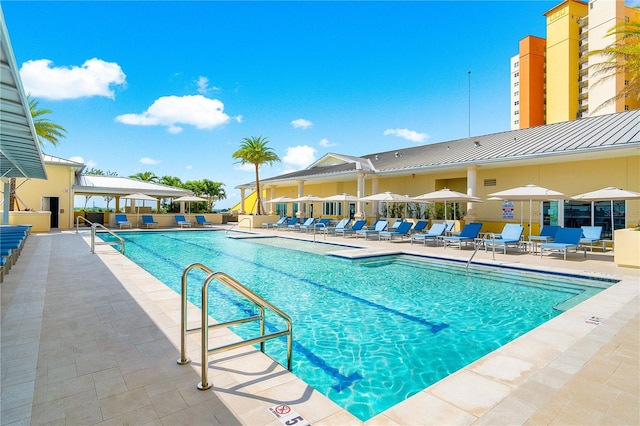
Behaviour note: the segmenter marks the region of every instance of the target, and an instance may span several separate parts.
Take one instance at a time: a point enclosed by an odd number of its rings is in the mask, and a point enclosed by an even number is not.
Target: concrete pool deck
[[[281,425],[268,409],[276,404],[288,404],[309,423],[335,425],[363,423],[253,348],[245,348],[209,357],[209,379],[215,387],[208,391],[196,390],[200,379],[200,335],[188,335],[188,354],[194,362],[185,366],[176,365],[180,350],[180,297],[109,246],[98,246],[95,255],[89,252],[88,231],[30,235],[18,261],[1,285],[2,353],[1,425],[63,425],[114,424],[142,425],[217,424]],[[611,253],[569,254],[567,261],[558,256],[541,257],[524,254],[493,255],[480,250],[473,261],[528,267],[534,269],[621,279],[619,283],[366,422],[371,425],[430,424],[640,424],[640,271],[613,265]],[[370,254],[403,252],[468,260],[471,251],[429,246],[327,237],[327,241],[367,247]],[[255,233],[313,239],[312,235],[289,232],[259,230]],[[211,332],[218,342],[230,341],[232,335],[226,331]],[[200,311],[190,306],[189,317],[194,327]],[[202,232],[194,229],[177,232]]]

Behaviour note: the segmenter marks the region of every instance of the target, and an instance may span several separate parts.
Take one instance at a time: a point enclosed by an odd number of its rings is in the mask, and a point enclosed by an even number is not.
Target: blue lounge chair
[[[176,224],[180,227],[182,228],[187,227],[191,227],[191,221],[187,220],[184,216],[185,215],[175,215]]]
[[[195,216],[196,220],[196,224],[199,226],[204,227],[211,227],[213,226],[213,222],[207,221],[204,215],[197,215]]]
[[[539,235],[533,235],[528,237],[529,241],[540,242],[549,242],[553,240],[560,226],[548,225],[543,225]]]
[[[289,220],[287,220],[280,224],[275,224],[273,227],[277,230],[282,228],[283,229],[287,229],[289,226],[294,225],[299,222],[299,218],[292,218]]]
[[[399,237],[402,239],[410,235],[409,233],[413,225],[412,223],[407,221],[402,221],[404,222],[400,223],[396,229],[392,231],[381,231],[378,233],[379,241],[384,240],[382,239],[392,241],[395,237]]]
[[[461,250],[463,242],[466,246],[469,242],[474,243],[482,227],[482,223],[470,223],[465,225],[459,235],[455,236],[447,236],[443,237],[443,241],[445,249],[449,244],[457,244]]]
[[[142,215],[142,218],[143,224],[147,227],[145,228],[156,227],[158,226],[158,222],[154,221],[153,216],[149,215]]]
[[[289,216],[283,216],[276,222],[266,222],[262,224],[262,227],[267,229],[271,228],[275,228],[281,225],[286,223],[290,218]]]
[[[444,235],[451,235],[453,227],[454,227],[455,223],[453,222],[444,222],[445,226],[445,231]]]
[[[602,242],[602,249],[604,253],[606,246],[606,242],[601,238],[602,232],[602,226],[582,226],[581,228],[583,233],[579,243],[584,246],[588,244],[592,253],[594,243],[598,242]]]
[[[358,220],[354,222],[354,223],[350,228],[338,229],[335,230],[335,236],[340,235],[344,237],[348,236],[349,235],[354,234],[358,231],[363,229],[366,224],[366,220],[362,219],[363,220]]]
[[[329,222],[329,218],[322,218],[312,222],[310,225],[301,225],[299,229],[300,231],[304,231],[307,232],[312,231],[317,232],[315,231],[325,232],[325,228]]]
[[[379,232],[383,231],[387,228],[388,224],[389,223],[385,220],[378,220],[375,224],[373,229],[362,229],[355,232],[356,239],[360,236],[364,237],[366,240],[371,235],[378,235]]]
[[[506,224],[501,233],[494,236],[499,238],[490,238],[484,240],[485,250],[486,252],[490,247],[495,251],[495,247],[503,247],[503,253],[506,254],[507,247],[510,245],[520,247],[521,238],[524,231],[524,226],[517,224]]]
[[[132,223],[128,220],[126,215],[124,214],[115,214],[115,222],[117,226],[121,229],[124,227],[127,227],[132,228]]]
[[[343,229],[348,228],[349,224],[351,221],[351,219],[346,218],[341,220],[335,225],[337,226],[327,226],[324,230],[328,233],[332,233],[335,235],[338,230],[342,230]]]
[[[411,245],[415,241],[423,241],[423,245],[427,246],[426,245],[426,240],[431,240],[435,241],[439,238],[444,236],[446,229],[446,223],[440,223],[436,224],[433,224],[427,233],[421,234],[413,234],[411,237]]]
[[[420,233],[424,232],[428,224],[428,221],[424,220],[420,220],[415,223],[415,224],[412,229],[411,227],[410,233],[413,234]]]
[[[293,224],[289,224],[287,227],[288,230],[298,230],[303,226],[307,227],[313,224],[315,220],[314,218],[307,218],[302,224],[298,224],[297,222]]]
[[[582,229],[578,228],[560,228],[557,232],[554,241],[549,243],[542,243],[540,246],[540,254],[542,258],[544,251],[564,253],[564,260],[566,260],[567,251],[573,248],[577,251],[580,245],[580,240],[582,237]],[[583,247],[584,251],[584,255],[586,258],[586,247]]]

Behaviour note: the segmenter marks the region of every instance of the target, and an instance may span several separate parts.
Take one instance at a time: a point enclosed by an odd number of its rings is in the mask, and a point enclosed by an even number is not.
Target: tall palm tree
[[[264,164],[270,165],[281,160],[275,152],[268,145],[268,138],[259,136],[260,137],[247,137],[243,138],[240,148],[232,154],[232,158],[237,159],[241,165],[252,164],[255,166],[255,175],[257,202],[257,206],[256,215],[263,215],[262,201],[259,180],[259,167]]]
[[[38,100],[29,94],[27,98],[29,105],[30,111],[40,146],[44,146],[44,141],[47,141],[55,147],[59,142],[59,138],[65,137],[66,129],[58,124],[53,122],[44,116],[52,113],[52,111],[48,109],[40,109]],[[14,212],[16,205],[15,197],[16,185],[16,179],[11,177],[10,184],[10,191],[9,210]]]
[[[601,108],[617,101],[622,98],[631,97],[636,99],[640,99],[640,22],[636,21],[630,21],[615,25],[607,32],[607,37],[613,37],[617,40],[606,48],[592,51],[588,55],[588,57],[599,56],[605,60],[601,62],[590,65],[593,75],[599,78],[595,85],[599,84],[606,80],[622,74],[628,82],[620,92],[597,107],[596,111]]]

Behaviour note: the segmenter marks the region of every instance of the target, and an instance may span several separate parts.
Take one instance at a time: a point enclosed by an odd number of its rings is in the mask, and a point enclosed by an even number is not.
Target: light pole
[[[470,139],[471,131],[471,71],[468,71],[468,136]]]

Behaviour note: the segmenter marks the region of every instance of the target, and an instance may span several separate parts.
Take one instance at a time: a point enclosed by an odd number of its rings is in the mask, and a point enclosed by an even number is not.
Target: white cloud
[[[295,128],[299,128],[306,129],[312,126],[314,124],[310,121],[305,119],[300,118],[300,119],[293,120],[290,124]]]
[[[209,86],[209,80],[207,77],[201,76],[196,81],[196,83],[198,87],[198,93],[202,94],[206,94],[211,91],[215,91],[219,90],[219,88],[214,86],[210,87]]]
[[[316,150],[312,147],[305,145],[301,145],[303,146],[288,147],[286,155],[283,157],[282,161],[286,164],[290,166],[296,167],[299,169],[307,166],[312,163],[315,159]]]
[[[110,86],[114,85],[124,85],[126,76],[118,64],[94,58],[86,61],[82,66],[54,67],[51,60],[43,59],[26,61],[21,67],[20,74],[26,92],[38,98],[54,100],[75,99],[85,97],[102,96],[114,99],[115,95]]]
[[[187,170],[192,170],[193,166],[190,164],[185,167]]]
[[[330,147],[335,146],[338,144],[329,142],[329,140],[325,138],[324,138],[320,140],[319,145],[322,147]]]
[[[418,143],[425,142],[429,137],[429,135],[425,133],[419,133],[405,128],[403,129],[388,129],[384,131],[383,135],[393,135],[397,137],[403,138],[410,141]]]
[[[85,164],[88,168],[95,168],[98,164],[97,162],[92,160],[88,160]]]
[[[140,162],[141,164],[152,165],[158,164],[162,161],[160,160],[156,160],[148,157],[144,157],[140,159]]]
[[[158,98],[143,114],[124,114],[116,117],[116,121],[130,125],[153,126],[167,126],[169,132],[175,134],[181,132],[182,128],[177,124],[185,124],[194,126],[199,129],[210,129],[228,122],[231,118],[223,112],[224,104],[216,99],[210,99],[200,95],[190,96],[166,96]]]

